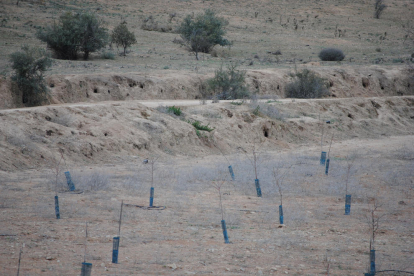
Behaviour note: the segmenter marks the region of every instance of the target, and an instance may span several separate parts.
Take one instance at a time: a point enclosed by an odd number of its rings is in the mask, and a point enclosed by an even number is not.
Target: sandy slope
[[[333,133],[335,141],[357,138],[381,138],[393,135],[413,135],[414,97],[361,98],[328,100],[302,101],[290,101],[236,105],[227,102],[218,104],[189,106],[182,107],[184,115],[176,117],[145,106],[138,101],[102,102],[95,104],[80,103],[0,111],[0,149],[1,153],[0,166],[1,170],[13,170],[45,166],[58,156],[58,150],[63,149],[68,160],[81,164],[105,163],[116,158],[125,158],[129,156],[140,156],[144,157],[150,153],[155,154],[202,156],[206,154],[219,153],[218,147],[225,152],[236,152],[243,148],[247,150],[254,144],[260,144],[263,148],[274,149],[292,148],[296,145],[320,143],[321,122],[330,121],[330,124],[324,124],[326,144]],[[196,120],[215,129],[210,132],[200,130],[199,135],[189,121]],[[258,114],[253,112],[259,104]]]

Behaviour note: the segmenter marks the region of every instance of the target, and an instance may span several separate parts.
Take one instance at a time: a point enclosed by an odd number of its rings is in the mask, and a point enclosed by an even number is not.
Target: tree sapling
[[[247,155],[246,151],[243,150],[247,158],[250,162],[254,170],[255,176],[255,184],[257,195],[258,197],[262,197],[262,194],[260,184],[258,177],[258,167],[260,164],[261,163],[260,156],[257,151],[255,145],[253,146],[252,155],[252,159]]]
[[[150,194],[150,198],[149,207],[153,207],[154,189],[154,177],[155,165],[159,157],[155,157],[150,159],[145,159],[143,162],[143,164],[147,164],[150,166],[148,167],[147,167],[151,174],[151,183]]]
[[[327,156],[326,164],[325,173],[327,176],[329,171],[330,157],[330,152],[331,148],[334,135],[332,133],[332,135],[329,148]]]
[[[386,215],[384,214],[378,214],[381,207],[382,206],[375,197],[374,197],[369,205],[368,213],[365,216],[366,220],[368,224],[370,236],[370,258],[369,273],[365,274],[366,275],[375,275],[376,271],[375,256],[375,240],[379,232],[380,224],[381,219]]]
[[[226,181],[224,180],[216,180],[211,183],[211,186],[218,192],[219,196],[219,201],[221,216],[222,219],[221,222],[223,232],[224,240],[226,244],[230,243],[229,240],[227,233],[226,224],[224,218],[224,211],[222,203],[222,196],[221,189],[226,183]]]

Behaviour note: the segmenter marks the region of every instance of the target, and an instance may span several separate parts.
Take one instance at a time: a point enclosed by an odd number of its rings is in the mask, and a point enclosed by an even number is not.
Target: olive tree
[[[129,31],[126,25],[126,22],[121,22],[113,31],[111,37],[111,41],[117,45],[117,47],[122,46],[123,48],[123,54],[125,57],[127,47],[129,47],[133,44],[137,43],[134,33]]]
[[[47,89],[43,74],[52,64],[51,60],[44,49],[36,47],[23,46],[20,51],[15,52],[10,55],[10,61],[12,64],[12,69],[14,70],[14,74],[11,79],[16,83],[19,90],[22,94],[22,103],[31,106],[39,105],[46,99]]]
[[[67,12],[60,17],[58,22],[48,27],[44,30],[39,30],[36,34],[37,37],[48,45],[54,52],[57,58],[75,60],[77,57],[78,52],[83,52],[83,57],[86,61],[89,57],[90,53],[98,51],[107,45],[109,36],[107,31],[103,26],[103,21],[97,18],[94,14],[88,13],[72,14],[71,12]]]
[[[198,61],[198,53],[201,52],[205,53],[209,53],[215,45],[222,45],[220,46],[230,45],[229,41],[222,36],[225,34],[225,27],[229,23],[223,18],[217,17],[216,14],[213,10],[208,9],[202,14],[198,14],[194,20],[190,15],[187,15],[182,23],[178,29],[178,31],[181,35],[182,38],[187,45],[190,51],[194,52],[194,53]]]

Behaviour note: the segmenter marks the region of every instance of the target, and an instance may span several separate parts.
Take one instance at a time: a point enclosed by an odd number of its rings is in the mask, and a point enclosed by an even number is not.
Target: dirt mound
[[[259,144],[264,149],[280,150],[299,144],[320,144],[321,122],[325,122],[325,145],[329,142],[330,135],[334,133],[335,141],[356,138],[376,138],[393,135],[413,135],[414,97],[390,97],[388,98],[371,98],[301,101],[266,102],[237,105],[226,103],[205,106],[199,105],[182,108],[184,114],[179,117],[164,113],[144,106],[136,101],[87,104],[70,104],[0,111],[0,170],[15,170],[47,166],[60,149],[64,150],[67,161],[79,164],[108,163],[131,156],[145,157],[150,154],[159,154],[201,156],[220,153],[217,147],[226,154],[250,149],[252,144]],[[188,122],[197,120],[215,130],[210,132],[198,131]]]
[[[84,102],[93,102],[117,100],[181,99],[198,99],[202,97],[199,90],[201,84],[208,76],[196,74],[182,74],[151,75],[131,74],[65,75],[52,75],[47,78],[52,104]],[[335,67],[311,67],[306,67],[315,71],[330,82],[332,97],[362,97],[379,96],[414,95],[414,78],[410,77],[410,72],[403,67],[382,68],[378,66],[362,67],[339,66]],[[293,71],[286,69],[269,69],[265,70],[247,70],[246,79],[251,91],[263,95],[284,98],[284,88],[291,79],[288,74]],[[10,81],[0,80],[0,109],[21,107],[21,95],[14,95],[11,91]]]

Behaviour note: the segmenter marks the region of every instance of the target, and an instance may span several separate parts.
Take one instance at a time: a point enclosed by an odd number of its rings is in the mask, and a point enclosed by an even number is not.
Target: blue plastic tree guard
[[[92,263],[88,263],[84,262],[82,263],[81,276],[91,276],[92,267]]]
[[[262,197],[262,194],[260,186],[259,179],[255,179],[255,183],[257,194],[258,197]]]
[[[153,207],[153,203],[154,193],[154,189],[155,188],[151,187],[150,194],[150,201],[149,206],[152,207]]]
[[[233,181],[235,180],[235,177],[232,166],[230,166],[232,165],[228,166],[229,172]]]
[[[221,220],[221,223],[223,232],[224,240],[226,244],[230,243],[229,240],[227,232],[225,220]]]
[[[69,188],[70,191],[74,191],[75,190],[75,186],[71,178],[70,172],[68,170],[66,173],[65,171],[66,181],[67,179],[67,184]]]
[[[330,159],[327,159],[326,161],[326,165],[325,174],[328,175],[329,167]]]
[[[118,237],[114,237],[113,240],[113,246],[112,259],[112,263],[118,263],[118,259],[119,245],[120,238]]]
[[[59,206],[58,196],[55,196],[55,209],[56,219],[60,219],[60,215]]]
[[[326,157],[326,155],[327,153],[323,151],[321,152],[320,165],[325,165]]]
[[[345,204],[345,215],[350,215],[351,203],[351,195],[346,195]]]
[[[371,250],[370,253],[370,274],[371,272],[374,276],[376,272],[375,263],[375,250]]]
[[[284,224],[283,217],[283,209],[282,205],[279,205],[279,218],[280,224]]]

